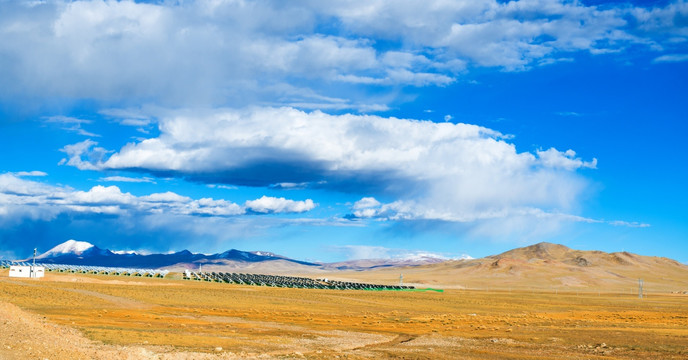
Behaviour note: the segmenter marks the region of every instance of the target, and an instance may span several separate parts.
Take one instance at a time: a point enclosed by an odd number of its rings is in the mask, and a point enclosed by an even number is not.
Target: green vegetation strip
[[[404,289],[384,288],[366,288],[363,290],[374,291],[398,291],[419,292],[425,292],[430,291],[439,292],[441,293],[445,291],[442,289],[427,288],[417,289]]]

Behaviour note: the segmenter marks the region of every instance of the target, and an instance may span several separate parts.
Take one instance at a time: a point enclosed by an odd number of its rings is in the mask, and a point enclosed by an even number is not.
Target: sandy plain
[[[471,290],[449,289],[443,292],[349,291],[270,288],[168,279],[133,278],[114,276],[47,273],[45,278],[37,280],[9,279],[5,269],[0,274],[0,359],[209,359],[264,358],[363,359],[376,358],[431,359],[538,359],[549,358],[572,359],[688,359],[688,295],[665,292],[649,293],[644,298],[621,292],[596,292],[529,290]]]

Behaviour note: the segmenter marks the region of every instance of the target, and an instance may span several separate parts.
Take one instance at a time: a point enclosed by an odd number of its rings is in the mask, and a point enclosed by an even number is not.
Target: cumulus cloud
[[[224,217],[242,215],[252,212],[277,214],[282,213],[303,213],[316,207],[311,199],[297,201],[280,198],[263,197],[249,202],[244,206],[222,199],[203,198],[195,199],[172,192],[158,193],[141,196],[136,196],[123,191],[118,187],[97,185],[86,191],[54,186],[23,179],[11,173],[0,174],[0,222],[28,218],[36,220],[50,220],[63,213],[102,214],[121,216],[155,215],[178,216],[199,216]]]
[[[543,164],[549,167],[556,168],[562,168],[570,170],[581,168],[586,168],[595,169],[597,165],[597,159],[595,158],[587,162],[575,157],[576,155],[575,151],[570,149],[564,152],[560,152],[554,148],[543,151],[538,149],[537,154]]]
[[[353,7],[347,2],[329,2],[325,11],[341,19],[346,28],[364,36],[402,42],[408,47],[425,47],[437,50],[435,57],[461,59],[474,66],[495,66],[510,70],[523,70],[535,63],[546,64],[558,61],[559,55],[579,51],[602,53],[621,50],[630,44],[656,44],[662,41],[665,33],[685,33],[685,25],[672,18],[685,12],[685,5],[682,1],[665,7],[652,9],[606,6],[586,6],[578,2],[530,0],[504,2],[490,1],[440,1],[417,3],[410,1],[371,1],[364,7]]]
[[[96,205],[100,206],[115,205],[127,205],[131,204],[135,201],[135,197],[128,193],[122,193],[120,189],[116,186],[106,186],[97,185],[86,191],[77,191],[71,192],[69,198],[64,199],[79,205]]]
[[[686,24],[685,19],[688,18],[688,2],[684,1],[674,1],[662,7],[635,7],[629,10],[632,15],[638,22],[639,30],[649,32],[664,34],[671,40],[677,36],[688,37],[688,24]]]
[[[300,213],[312,210],[315,206],[314,202],[310,199],[303,201],[297,201],[286,199],[282,197],[279,198],[264,196],[255,200],[246,201],[245,206],[246,209],[253,212],[266,214],[269,213],[280,213],[284,212],[293,213]]]
[[[372,208],[378,207],[382,204],[374,198],[372,197],[365,197],[360,200],[354,203],[353,208],[353,209],[358,210]]]
[[[81,170],[94,170],[98,168],[92,163],[99,163],[110,151],[104,148],[95,146],[98,143],[88,139],[81,142],[63,147],[62,151],[68,155],[68,159],[62,159],[59,163],[59,165],[68,165],[76,167]],[[82,159],[82,155],[86,155],[86,159]]]
[[[156,193],[140,197],[142,200],[153,203],[187,203],[191,201],[191,198],[184,196],[179,195],[175,193],[169,191],[164,193]]]
[[[348,86],[332,86],[332,82],[361,86],[442,86],[455,82],[457,74],[475,67],[498,67],[505,70],[526,70],[532,66],[570,60],[573,52],[607,53],[620,51],[633,44],[647,45],[654,50],[670,49],[672,39],[687,36],[685,23],[686,3],[681,1],[652,9],[627,6],[588,6],[579,2],[533,0],[511,1],[427,1],[423,2],[382,0],[361,2],[342,1],[310,2],[240,1],[194,2],[66,1],[43,2],[0,2],[0,76],[13,86],[0,89],[4,97],[30,96],[69,98],[90,98],[127,104],[143,99],[167,105],[231,105],[265,102],[330,108],[385,109],[385,103],[365,101],[370,92],[354,95]],[[122,124],[144,127],[154,120],[133,116],[123,116]],[[75,131],[88,133],[75,123]]]
[[[270,2],[163,3],[153,4],[94,0],[73,2],[61,1],[42,3],[1,3],[0,29],[4,40],[0,46],[0,52],[6,55],[0,63],[0,76],[13,81],[12,97],[24,94],[114,100],[150,99],[167,104],[212,104],[236,101],[280,99],[282,103],[304,103],[321,102],[322,98],[306,95],[308,89],[321,87],[331,81],[353,82],[358,78],[371,79],[375,84],[442,85],[454,80],[438,69],[451,66],[441,59],[423,59],[416,49],[394,51],[408,54],[411,60],[390,62],[387,51],[378,51],[371,39],[348,34],[343,29],[323,34],[315,30],[324,19],[318,9],[300,4],[274,4]],[[127,117],[121,123],[138,126],[145,125],[150,119]],[[293,90],[285,94],[279,91],[281,84],[292,84]],[[298,86],[293,80],[302,79]]]
[[[318,111],[306,112],[290,108],[250,108],[198,111],[178,111],[159,118],[160,136],[128,144],[108,157],[92,160],[102,152],[93,141],[74,144],[63,162],[84,169],[131,171],[179,177],[212,184],[242,185],[272,187],[276,185],[319,188],[360,194],[364,197],[355,204],[349,217],[404,221],[421,219],[465,223],[499,218],[530,219],[523,229],[543,219],[538,212],[567,214],[576,210],[580,197],[587,191],[587,182],[576,170],[596,168],[597,159],[584,160],[572,150],[562,151],[552,148],[534,152],[518,152],[507,136],[488,128],[460,123],[443,123],[365,115],[330,115]],[[267,197],[244,204],[253,213],[267,213],[281,208],[296,212],[313,207],[312,203],[295,203]],[[553,222],[572,220],[562,216],[544,218]],[[383,204],[378,197],[394,199]],[[96,156],[89,154],[95,148]]]
[[[224,200],[215,200],[211,198],[203,198],[201,199],[192,201],[184,207],[184,211],[189,214],[195,215],[218,216],[225,216],[240,215],[245,213],[245,210],[237,204]]]

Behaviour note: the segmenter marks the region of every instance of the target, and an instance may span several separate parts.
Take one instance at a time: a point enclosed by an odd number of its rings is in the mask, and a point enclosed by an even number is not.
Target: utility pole
[[[34,248],[33,257],[33,265],[30,267],[29,272],[29,277],[31,278],[35,278],[36,276],[36,270],[35,261],[37,250],[37,248]]]
[[[641,300],[643,297],[643,280],[641,279],[639,279],[639,284],[638,295]]]
[[[404,273],[400,274],[399,285],[399,286],[403,286],[403,274]]]

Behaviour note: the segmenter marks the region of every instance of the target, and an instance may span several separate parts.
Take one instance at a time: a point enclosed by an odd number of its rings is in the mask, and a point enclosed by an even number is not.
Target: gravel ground
[[[75,329],[52,324],[41,317],[23,310],[12,304],[0,302],[0,347],[0,359],[6,360],[45,359],[100,359],[104,360],[111,359],[135,360],[144,359],[178,360],[195,359],[227,359],[246,358],[245,354],[233,354],[217,349],[219,354],[214,354],[191,352],[180,352],[171,347],[147,347],[106,345],[92,341],[84,337]],[[262,359],[270,356],[261,356]]]

